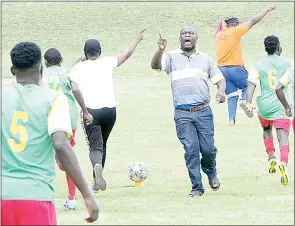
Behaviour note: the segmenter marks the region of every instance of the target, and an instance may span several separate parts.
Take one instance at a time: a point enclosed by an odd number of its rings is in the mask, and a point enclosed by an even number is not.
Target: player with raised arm
[[[246,109],[245,105],[247,82],[248,76],[248,72],[245,67],[245,63],[243,59],[242,52],[242,37],[254,26],[262,20],[268,13],[274,11],[277,5],[273,4],[271,6],[266,8],[261,12],[253,17],[248,21],[242,24],[239,19],[236,17],[231,16],[226,18],[225,21],[226,27],[217,33],[215,38],[216,42],[216,53],[218,65],[226,80],[226,91],[228,107],[229,124],[233,126],[236,122],[236,117],[237,105],[239,97],[238,89],[242,91],[242,94],[240,106],[245,110]]]
[[[48,88],[64,93],[66,95],[69,106],[71,119],[71,125],[73,134],[72,138],[70,142],[72,147],[74,147],[76,143],[75,140],[75,136],[77,125],[78,115],[78,111],[76,105],[75,96],[78,101],[82,110],[85,119],[92,123],[93,119],[91,115],[87,110],[84,102],[83,97],[78,87],[71,83],[67,75],[68,71],[63,67],[61,65],[63,59],[60,52],[54,48],[50,48],[45,52],[44,57],[46,67],[43,73],[42,81],[44,85]],[[69,176],[66,173],[66,177],[68,188],[68,195],[67,199],[64,204],[64,207],[68,209],[75,209],[77,204],[76,197],[76,189],[75,185]],[[63,170],[62,166],[61,166],[57,160],[59,168]]]
[[[65,171],[73,181],[83,196],[89,215],[85,220],[89,222],[97,221],[99,211],[98,206],[91,193],[84,179],[76,157],[68,140],[72,135],[71,122],[69,112],[69,106],[66,98],[64,94],[40,86],[42,75],[42,63],[41,50],[35,43],[29,42],[18,43],[11,51],[12,72],[16,77],[17,83],[4,87],[2,91],[3,96],[2,103],[2,127],[1,131],[2,145],[2,186],[1,209],[2,225],[57,225],[54,202],[54,189],[51,183],[55,177],[54,149],[61,164]]]
[[[267,56],[256,65],[258,74],[257,73],[257,78],[249,78],[249,81],[247,89],[247,100],[245,113],[250,117],[253,117],[253,111],[252,100],[255,88],[259,80],[261,91],[261,95],[257,97],[258,116],[263,130],[263,138],[269,163],[269,173],[275,173],[277,163],[273,139],[272,130],[273,126],[276,130],[277,136],[279,142],[281,162],[279,166],[281,173],[281,181],[282,185],[288,185],[288,177],[287,170],[289,147],[289,137],[290,121],[285,113],[284,107],[282,105],[279,101],[276,95],[276,88],[279,80],[291,66],[290,62],[287,58],[280,56],[282,50],[280,44],[278,37],[273,35],[265,38],[264,43],[266,53],[267,51]]]
[[[103,170],[105,167],[107,148],[107,142],[114,125],[115,125],[117,112],[116,111],[116,102],[113,84],[113,70],[121,65],[132,55],[136,48],[143,38],[143,30],[136,35],[136,36],[125,50],[125,51],[117,56],[101,57],[102,49],[99,41],[95,39],[88,39],[84,45],[84,51],[85,57],[81,57],[74,65],[70,71],[69,76],[71,83],[79,87],[83,95],[87,109],[93,117],[93,123],[88,126],[84,118],[82,121],[82,126],[89,149],[89,155],[93,170],[93,184],[92,188],[93,192],[104,191],[107,187],[106,182],[103,176]]]

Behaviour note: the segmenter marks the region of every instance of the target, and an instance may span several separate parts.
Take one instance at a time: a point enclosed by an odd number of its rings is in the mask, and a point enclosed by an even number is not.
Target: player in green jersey
[[[67,76],[68,71],[65,68],[61,66],[63,59],[60,52],[54,48],[50,48],[45,52],[44,57],[46,68],[43,72],[42,82],[46,87],[63,93],[66,95],[70,107],[71,125],[73,134],[70,144],[74,147],[76,143],[74,137],[75,139],[76,127],[77,129],[78,111],[76,106],[76,102],[72,92],[72,88],[73,82],[72,84]],[[77,204],[76,199],[76,189],[75,185],[68,175],[66,173],[66,177],[68,188],[68,197],[63,206],[68,209],[75,209]],[[76,98],[77,96],[81,99],[80,105],[83,110],[84,114],[83,114],[89,121],[93,120],[92,116],[88,112],[86,107],[81,93],[79,89],[74,87],[73,93],[77,92],[76,93]],[[58,161],[58,165],[61,170],[64,170],[61,166]]]
[[[1,151],[2,159],[2,184],[1,209],[2,225],[57,225],[54,202],[54,189],[51,183],[55,177],[54,156],[54,149],[61,164],[66,172],[74,182],[84,198],[86,206],[88,210],[89,216],[86,220],[92,222],[98,220],[98,206],[91,193],[81,172],[79,164],[73,151],[68,139],[72,137],[72,131],[68,103],[64,94],[40,86],[40,82],[42,77],[42,65],[41,50],[36,44],[29,42],[23,42],[18,44],[12,49],[10,54],[12,63],[11,71],[16,77],[17,83],[4,87],[2,91],[3,96],[2,103],[2,127],[1,131],[2,145]]]
[[[294,118],[294,88],[295,90],[294,83],[294,61],[293,64],[291,68],[279,79],[279,83],[277,87],[276,93],[278,98],[284,107],[286,112],[286,114],[288,117],[292,117],[293,114],[292,127],[293,125],[293,132],[295,131]],[[290,98],[290,105],[288,102],[284,94],[284,87],[288,87],[286,86],[290,85],[292,90],[292,98]]]
[[[276,96],[276,88],[279,78],[292,66],[287,58],[280,56],[282,50],[280,44],[278,37],[273,35],[265,38],[264,43],[267,56],[256,65],[258,74],[256,79],[249,78],[249,81],[247,89],[247,105],[244,109],[249,117],[253,117],[253,108],[251,104],[255,88],[259,80],[261,91],[261,95],[257,97],[258,116],[263,129],[263,137],[267,155],[268,155],[269,167],[269,173],[275,173],[277,162],[275,154],[275,150],[273,141],[272,128],[274,127],[276,130],[278,141],[279,141],[281,162],[279,166],[281,174],[281,182],[283,186],[288,184],[287,168],[289,148],[289,139],[290,121],[286,115],[284,108]]]

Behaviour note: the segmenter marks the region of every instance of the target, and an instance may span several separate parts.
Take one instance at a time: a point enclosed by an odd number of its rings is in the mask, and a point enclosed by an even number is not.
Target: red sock
[[[287,164],[288,164],[288,160],[289,146],[287,145],[280,145],[281,161],[282,162],[283,162]]]
[[[75,198],[76,194],[76,187],[74,183],[70,177],[66,174],[66,176],[68,187],[68,194],[69,192],[68,198],[69,200],[73,200]]]
[[[264,142],[266,150],[266,151],[269,157],[271,156],[274,151],[275,151],[273,142],[273,138],[266,138],[265,140],[264,138]]]

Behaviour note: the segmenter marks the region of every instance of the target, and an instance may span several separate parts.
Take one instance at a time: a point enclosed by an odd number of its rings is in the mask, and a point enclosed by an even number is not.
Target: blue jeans
[[[209,177],[210,177],[216,174],[216,154],[217,150],[214,144],[214,130],[213,115],[210,107],[209,106],[201,110],[194,112],[184,111],[186,110],[175,109],[175,113],[174,117],[176,128],[177,135],[181,143],[183,144],[185,152],[185,157],[186,165],[192,185],[192,191],[199,191],[203,193],[205,191],[202,184],[202,179],[200,169],[200,165],[203,172]],[[200,152],[202,156],[200,161]]]
[[[227,95],[228,101],[228,106],[229,120],[234,120],[236,119],[236,115],[238,99],[238,90],[242,90],[242,100],[246,100],[246,92],[248,76],[248,72],[247,71],[244,67],[240,66],[231,66],[229,67],[219,67],[220,70],[225,78],[226,82],[226,87],[225,94]]]

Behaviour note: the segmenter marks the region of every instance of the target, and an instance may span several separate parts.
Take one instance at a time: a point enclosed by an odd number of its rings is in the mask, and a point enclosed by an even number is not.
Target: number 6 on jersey
[[[15,139],[9,139],[8,141],[9,145],[14,152],[20,152],[24,150],[28,139],[27,128],[21,125],[18,125],[18,120],[23,120],[21,121],[27,122],[28,120],[28,114],[27,112],[19,111],[14,111],[12,122],[10,129],[11,133],[14,135],[20,134],[19,135],[19,144],[18,142],[17,144]]]

